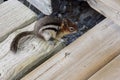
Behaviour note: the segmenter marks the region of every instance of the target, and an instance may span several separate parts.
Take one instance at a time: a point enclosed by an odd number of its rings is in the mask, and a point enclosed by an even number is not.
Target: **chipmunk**
[[[17,52],[17,48],[19,40],[23,37],[29,35],[34,35],[46,41],[53,40],[57,40],[59,37],[59,39],[68,34],[70,34],[77,31],[78,28],[77,28],[76,24],[72,23],[71,21],[67,19],[63,19],[57,18],[50,16],[46,16],[42,18],[37,21],[34,27],[34,30],[32,31],[28,31],[22,32],[15,37],[12,42],[10,48],[11,51],[16,52]],[[52,26],[46,26],[48,25],[54,25]]]

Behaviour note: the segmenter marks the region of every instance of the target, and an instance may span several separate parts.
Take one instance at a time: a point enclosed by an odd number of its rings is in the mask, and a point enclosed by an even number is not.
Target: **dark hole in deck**
[[[65,40],[67,45],[74,41],[75,40],[87,31],[97,24],[102,21],[105,17],[90,7],[88,3],[86,1],[80,0],[52,0],[52,3],[53,11],[52,15],[57,16],[62,16],[63,18],[67,18],[74,22],[78,25],[79,31],[77,33],[69,35],[64,37]]]

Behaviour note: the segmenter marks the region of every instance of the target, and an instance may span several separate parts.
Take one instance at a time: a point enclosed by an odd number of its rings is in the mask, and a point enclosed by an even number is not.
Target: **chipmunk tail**
[[[10,46],[10,50],[14,52],[15,54],[17,52],[18,44],[20,39],[25,36],[33,34],[33,31],[27,31],[23,32],[17,35],[13,40]]]

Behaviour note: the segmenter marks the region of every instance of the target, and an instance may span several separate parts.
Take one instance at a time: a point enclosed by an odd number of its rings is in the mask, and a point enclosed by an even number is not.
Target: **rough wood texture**
[[[51,0],[26,0],[29,2],[33,5],[39,10],[44,13],[44,14],[49,15],[52,13],[51,2]]]
[[[109,63],[103,68],[101,70],[96,73],[89,79],[87,80],[120,80],[120,55],[117,57]]]
[[[2,41],[12,32],[19,28],[25,27],[27,25],[33,22],[33,20],[34,22],[36,18],[36,14],[34,13],[29,9],[21,3],[16,0],[11,0],[7,1],[0,5],[0,41]]]
[[[90,6],[105,16],[111,19],[116,22],[116,23],[120,25],[120,21],[119,23],[120,19],[120,0],[87,0],[87,1],[90,5]]]
[[[93,28],[89,31],[79,38],[74,42],[68,46],[66,47],[54,56],[40,66],[24,77],[22,80],[86,80],[97,71],[100,69],[109,62],[115,57],[120,54],[120,26],[116,25],[115,23],[108,19],[106,19],[100,23]]]
[[[53,55],[53,52],[56,53],[55,51],[58,51],[64,47],[64,45],[63,44],[59,42],[54,46],[52,46],[40,39],[34,36],[30,36],[23,38],[19,44],[22,43],[19,47],[18,52],[15,54],[9,50],[11,41],[12,41],[15,36],[19,33],[23,31],[33,30],[34,23],[29,26],[23,29],[18,30],[11,34],[7,39],[0,43],[0,80],[20,80],[18,79],[24,75],[24,73],[25,73],[31,69],[34,65],[39,64],[40,64],[52,55]]]

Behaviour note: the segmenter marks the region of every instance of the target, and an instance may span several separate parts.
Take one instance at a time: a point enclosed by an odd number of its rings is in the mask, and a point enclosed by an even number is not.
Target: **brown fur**
[[[78,29],[77,25],[72,22],[68,19],[63,19],[62,22],[61,27],[59,28],[61,28],[59,32],[60,32],[58,36],[61,37],[62,37],[69,34],[76,32]],[[71,31],[70,31],[70,27],[71,27],[75,30]]]

